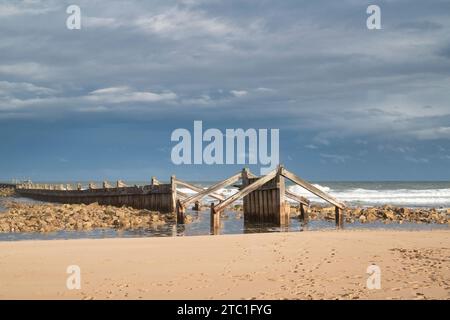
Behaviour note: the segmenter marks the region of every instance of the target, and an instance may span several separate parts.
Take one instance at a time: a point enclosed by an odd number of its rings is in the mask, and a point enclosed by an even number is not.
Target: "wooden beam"
[[[178,210],[177,205],[178,207],[177,198],[177,190],[176,179],[175,175],[172,175],[170,179],[171,189],[171,206],[172,212],[174,212],[176,211],[178,215]],[[184,222],[184,207],[183,209],[183,224]]]
[[[310,205],[310,201],[307,199],[294,193],[287,190],[285,190],[285,195],[292,200],[296,201],[303,205],[308,206]]]
[[[248,178],[257,178],[258,176],[249,171],[248,167],[247,169],[246,167],[246,173]]]
[[[153,176],[151,179],[151,185],[159,185],[160,183],[157,179],[157,178]]]
[[[177,196],[180,198],[186,199],[190,196],[187,194],[182,192],[177,190]]]
[[[242,197],[243,197],[259,188],[261,186],[269,181],[275,177],[277,173],[278,169],[278,168],[272,171],[268,174],[260,178],[251,184],[247,186],[235,194],[231,196],[224,201],[215,206],[215,210],[218,212],[222,211],[224,208],[236,200]]]
[[[216,184],[205,190],[182,201],[182,204],[185,206],[190,203],[194,202],[222,188],[236,182],[237,181],[241,178],[241,171],[233,176],[223,181]]]
[[[181,180],[177,179],[176,182],[177,185],[180,185],[197,192],[201,192],[205,190],[205,189],[202,188],[191,184]],[[210,194],[211,197],[221,201],[222,201],[226,198],[224,196],[217,194],[214,193]]]
[[[342,203],[338,201],[338,200],[322,191],[308,182],[300,178],[286,169],[282,168],[281,170],[281,174],[288,179],[321,198],[326,201],[341,209],[345,209],[345,204]]]

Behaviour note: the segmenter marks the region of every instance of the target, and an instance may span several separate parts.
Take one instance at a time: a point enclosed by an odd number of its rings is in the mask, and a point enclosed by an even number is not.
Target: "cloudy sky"
[[[29,178],[36,180],[101,180],[108,179],[143,180],[155,175],[163,180],[173,173],[182,178],[193,180],[219,179],[240,169],[243,165],[201,166],[174,166],[171,161],[171,132],[177,128],[192,128],[194,120],[202,120],[204,128],[280,128],[280,161],[291,170],[308,179],[316,180],[450,180],[450,1],[389,0],[369,2],[360,0],[326,1],[252,1],[246,0],[120,1],[0,0],[0,179]],[[366,9],[370,3],[381,7],[382,30],[368,30]],[[81,30],[66,29],[67,5],[76,4],[81,8]]]

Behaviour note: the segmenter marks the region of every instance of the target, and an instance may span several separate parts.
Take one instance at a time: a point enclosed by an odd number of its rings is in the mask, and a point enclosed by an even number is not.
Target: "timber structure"
[[[284,226],[289,224],[290,205],[287,198],[298,204],[301,219],[305,225],[308,221],[310,201],[305,198],[287,190],[285,183],[286,179],[308,191],[335,207],[335,219],[337,228],[342,228],[344,224],[344,216],[345,204],[289,171],[281,165],[265,175],[259,177],[253,174],[246,168],[232,176],[205,189],[172,176],[169,183],[162,183],[154,177],[151,178],[151,184],[143,186],[129,186],[120,180],[113,186],[105,181],[99,188],[91,182],[86,189],[79,185],[56,185],[25,183],[16,185],[16,193],[22,196],[43,201],[62,203],[81,203],[88,204],[96,202],[101,205],[127,206],[139,209],[157,210],[163,213],[176,213],[178,223],[184,223],[186,210],[192,204],[194,210],[200,210],[201,200],[206,197],[210,198],[211,233],[215,234],[219,233],[221,215],[225,209],[237,200],[242,199],[244,219],[245,223],[251,223],[272,224],[276,226]],[[238,192],[226,198],[218,191],[237,182],[241,181]],[[177,190],[178,186],[192,190],[195,194],[187,194]]]

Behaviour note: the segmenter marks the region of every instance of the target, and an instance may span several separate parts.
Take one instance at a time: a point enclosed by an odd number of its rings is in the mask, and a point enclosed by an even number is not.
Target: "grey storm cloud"
[[[81,30],[68,30],[65,25],[67,7],[72,1],[0,1],[0,121],[23,118],[89,116],[101,113],[105,119],[112,114],[125,117],[160,116],[182,117],[187,113],[204,117],[233,119],[238,111],[240,116],[263,120],[269,118],[280,127],[317,131],[317,139],[327,141],[337,136],[368,135],[381,135],[394,132],[397,136],[423,140],[449,138],[450,118],[450,65],[448,45],[450,41],[450,3],[446,1],[378,1],[382,11],[382,30],[367,30],[366,23],[368,1],[208,1],[196,0],[174,1],[76,1],[81,9]]]

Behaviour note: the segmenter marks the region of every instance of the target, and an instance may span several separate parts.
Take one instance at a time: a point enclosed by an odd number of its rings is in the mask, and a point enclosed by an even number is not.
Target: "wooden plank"
[[[276,210],[277,214],[276,219],[276,223],[280,225],[281,227],[285,222],[285,216],[286,214],[284,201],[285,203],[285,182],[284,178],[281,174],[282,167],[279,167],[279,169],[277,173],[276,182],[277,186],[276,201]]]
[[[269,212],[267,210],[265,198],[266,198],[266,190],[260,190],[262,189],[258,190],[258,191],[260,195],[260,209],[262,213],[261,217],[265,223],[266,223],[269,216]]]
[[[279,212],[278,206],[277,203],[277,193],[280,191],[277,189],[273,190],[271,190],[271,209],[273,213],[275,213]],[[279,219],[277,218],[275,214],[272,220],[273,223],[277,223]]]
[[[202,188],[186,182],[178,179],[176,179],[176,184],[179,185],[183,186],[187,188],[197,192],[201,192],[205,190],[205,189]],[[221,201],[225,200],[225,197],[221,195],[213,193],[208,196],[212,196],[211,197]]]
[[[319,189],[308,182],[300,178],[286,169],[282,168],[281,173],[283,176],[302,187],[319,197],[328,202],[341,209],[345,209],[345,205],[333,197],[327,194]]]
[[[186,199],[190,196],[187,194],[177,190],[177,195],[179,198]]]
[[[267,174],[267,175],[260,178],[258,180],[251,184],[247,186],[235,194],[231,196],[222,202],[218,204],[215,208],[216,211],[220,211],[236,200],[256,190],[261,186],[275,177],[277,173],[278,169],[274,169],[274,170]]]
[[[294,193],[287,190],[285,190],[285,195],[292,200],[296,201],[303,205],[308,206],[310,205],[310,201],[307,199]]]
[[[242,178],[242,188],[246,187],[249,183],[249,179],[248,174],[249,174],[249,170],[248,168],[244,168],[242,171],[241,180]],[[248,196],[243,197],[243,208],[244,218],[245,220],[245,215],[248,215],[250,208],[249,203],[249,199],[250,195],[246,195]]]
[[[258,196],[257,207],[258,207],[259,215],[264,222],[265,220],[265,214],[266,214],[264,210],[264,203],[263,192],[260,190],[254,191],[257,192]]]
[[[186,206],[190,203],[194,202],[222,188],[238,181],[241,177],[241,172],[240,172],[221,182],[217,183],[209,188],[205,190],[182,201],[182,204]]]
[[[171,198],[167,201],[168,202],[161,205],[164,207],[170,207],[170,209],[169,211],[175,212],[177,209],[177,196],[176,179],[175,175],[172,175],[171,178],[170,182],[171,186]],[[184,222],[184,217],[183,219],[183,224]]]
[[[248,212],[249,213],[245,212],[244,211],[244,215],[247,215],[248,213],[248,219],[249,217],[250,221],[253,216],[254,212],[253,198],[254,196],[251,192],[248,196],[247,194],[249,204],[248,207],[249,207]],[[244,217],[245,219],[245,216]]]

